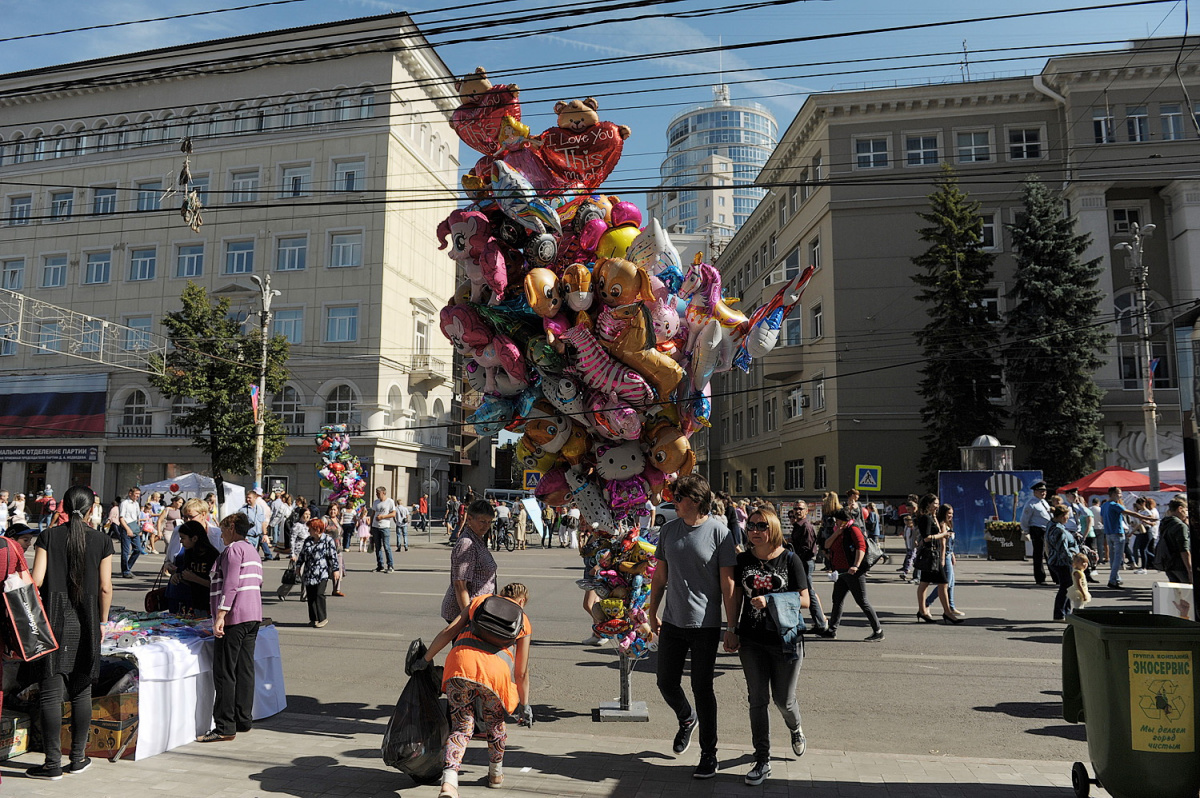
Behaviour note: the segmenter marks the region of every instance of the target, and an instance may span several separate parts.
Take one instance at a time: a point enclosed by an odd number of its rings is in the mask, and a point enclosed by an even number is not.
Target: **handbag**
[[[144,600],[144,607],[146,612],[158,612],[166,609],[166,587],[160,587],[163,574],[161,570],[153,588],[148,591]]]
[[[290,562],[281,577],[281,585],[293,586],[298,583],[295,564]]]
[[[20,570],[10,574],[4,581],[2,598],[5,615],[2,631],[4,646],[13,657],[23,662],[33,662],[57,650],[59,645],[47,616],[39,593],[28,570]],[[7,557],[11,558],[12,546],[8,541],[3,541]]]

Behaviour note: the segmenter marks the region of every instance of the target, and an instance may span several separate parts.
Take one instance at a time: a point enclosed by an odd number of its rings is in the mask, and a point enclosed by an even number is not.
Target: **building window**
[[[1111,208],[1112,222],[1112,233],[1115,235],[1131,235],[1134,225],[1141,226],[1140,215],[1140,209],[1136,208]]]
[[[804,489],[804,459],[785,460],[785,484],[784,489],[787,491],[796,491]]]
[[[259,173],[256,169],[251,171],[239,171],[231,173],[231,185],[232,191],[229,202],[236,203],[245,203],[258,201]]]
[[[111,266],[112,256],[110,252],[87,253],[83,284],[87,285],[104,284],[109,283],[111,278]]]
[[[1147,376],[1147,369],[1143,360],[1144,344],[1139,342],[1120,343],[1119,356],[1119,367],[1123,388],[1127,390],[1140,390],[1144,388]],[[1151,341],[1151,354],[1154,371],[1154,387],[1164,389],[1174,387],[1170,371],[1170,362],[1168,356],[1167,343],[1162,341]]]
[[[986,314],[987,320],[991,323],[999,323],[1001,320],[1001,306],[1000,289],[996,287],[982,289],[981,295],[981,304]]]
[[[721,423],[722,437],[722,444],[730,444],[730,429],[731,425],[728,423]]]
[[[12,323],[0,326],[0,356],[13,356],[17,354],[17,348],[18,344],[17,340],[18,330],[17,325]]]
[[[743,411],[736,411],[733,415],[733,438],[736,442],[742,440],[743,436]]]
[[[24,259],[10,259],[2,262],[3,268],[3,288],[13,291],[21,291],[23,288],[23,282],[25,263]]]
[[[730,491],[730,474],[728,471],[724,471],[722,475],[722,490],[727,493]]]
[[[254,272],[254,241],[232,241],[226,242],[225,263],[224,273],[228,275],[247,274]]]
[[[885,168],[889,166],[888,147],[888,138],[871,138],[869,139],[856,139],[855,144],[856,165],[858,169]]]
[[[789,392],[785,406],[785,419],[789,420],[802,417],[803,409],[807,403],[801,388],[798,387],[793,389]]]
[[[45,352],[59,352],[63,351],[63,343],[62,326],[60,322],[42,322],[38,324],[37,339],[37,347]]]
[[[745,488],[744,485],[744,476],[742,470],[735,470],[735,477],[736,493],[740,494],[744,493]]]
[[[777,256],[777,234],[772,233],[769,240],[769,255],[772,262],[774,261]]]
[[[340,268],[357,267],[362,265],[362,233],[341,233],[331,235],[331,255],[329,264],[331,268]]]
[[[827,488],[827,469],[825,456],[819,456],[814,458],[815,475],[814,476],[814,489],[821,490]]]
[[[65,286],[67,269],[67,255],[56,255],[44,257],[41,288],[52,288]]]
[[[112,214],[116,212],[117,194],[117,189],[110,187],[93,189],[93,214],[98,215]]]
[[[427,319],[421,318],[416,318],[414,328],[414,353],[420,355],[428,353],[429,323]]]
[[[353,390],[345,384],[334,387],[327,396],[325,402],[325,424],[330,425],[355,423],[355,404]]]
[[[1184,130],[1182,106],[1178,104],[1161,104],[1160,109],[1160,120],[1163,140],[1181,140],[1185,137]]]
[[[764,401],[764,428],[766,432],[773,432],[777,427],[777,417],[778,397],[773,397]]]
[[[358,306],[334,306],[326,309],[326,342],[332,343],[349,342],[357,341],[358,335]]]
[[[982,248],[986,250],[994,250],[999,249],[997,235],[996,214],[992,213],[981,214],[982,221],[981,232]]]
[[[809,265],[813,267],[814,271],[821,269],[821,251],[820,238],[818,237],[811,240],[808,245]]]
[[[298,392],[292,386],[284,386],[281,391],[274,396],[272,402],[272,411],[284,426],[289,429],[289,434],[295,430],[297,434],[302,434],[305,422],[304,411],[301,405],[301,400]]]
[[[311,192],[311,165],[291,166],[282,168],[281,177],[281,198],[308,196]]]
[[[129,329],[126,332],[123,348],[129,351],[139,351],[148,349],[150,344],[150,335],[152,320],[148,315],[141,317],[131,317],[126,320],[126,325]]]
[[[334,121],[348,121],[352,119],[352,110],[354,107],[354,98],[344,95],[337,98],[334,102],[334,113],[333,115]]]
[[[8,223],[11,225],[28,225],[31,219],[32,205],[32,196],[11,197],[9,204],[9,216]]]
[[[62,221],[70,218],[73,212],[73,203],[74,195],[73,191],[67,191],[63,192],[53,192],[51,195],[51,221]]]
[[[822,304],[818,303],[812,307],[810,311],[811,327],[811,338],[815,341],[823,336],[823,309]]]
[[[276,267],[278,271],[298,271],[306,269],[307,237],[301,236],[297,237],[285,237],[277,240],[277,262]]]
[[[1103,109],[1093,109],[1093,133],[1094,143],[1099,144],[1105,144],[1115,142],[1114,119],[1110,110],[1106,108]]]
[[[760,489],[759,482],[758,469],[753,467],[750,471],[750,493],[758,493]]]
[[[204,245],[200,244],[182,245],[178,247],[176,277],[185,278],[199,277],[203,275],[204,267]]]
[[[789,188],[789,199],[790,213],[795,214],[799,207],[799,188],[794,185]]]
[[[806,168],[801,171],[800,180],[801,201],[802,203],[810,197],[812,193],[812,186],[809,179],[809,169]]]
[[[283,335],[291,344],[300,344],[303,340],[303,308],[277,310],[273,315],[273,335]]]
[[[156,270],[156,248],[130,250],[130,270],[129,281],[151,280],[155,278]]]
[[[1025,129],[1008,130],[1009,148],[1009,159],[1014,160],[1038,159],[1042,157],[1041,128],[1025,128]]]
[[[365,161],[361,159],[335,162],[334,171],[334,191],[355,192],[365,190]]]
[[[747,409],[747,436],[752,439],[758,436],[758,410],[757,406],[752,406]]]
[[[802,312],[801,308],[798,304],[793,310],[790,317],[784,320],[782,334],[783,339],[782,344],[785,346],[799,346],[803,344],[802,325]]]
[[[142,212],[157,211],[161,209],[162,181],[144,181],[136,184],[137,194],[137,211]]]
[[[777,491],[776,474],[776,467],[773,465],[769,465],[766,470],[767,482],[767,494],[773,494]]]
[[[816,374],[813,379],[812,389],[814,410],[821,410],[825,409],[825,379],[823,374]]]
[[[814,184],[819,184],[823,179],[823,162],[821,153],[818,153],[812,157],[811,162],[812,177]]]
[[[956,133],[957,157],[958,163],[975,163],[988,162],[992,160],[991,152],[990,133],[986,131],[967,131]]]
[[[209,202],[210,178],[208,175],[192,177],[187,186],[188,193],[195,192],[199,201],[202,206],[207,206]]]
[[[782,277],[783,280],[790,280],[799,276],[801,272],[799,247],[792,249],[785,259]]]
[[[906,136],[906,162],[908,166],[935,165],[939,163],[938,135],[928,135]]]
[[[1129,142],[1145,142],[1149,140],[1149,122],[1146,106],[1126,107],[1127,134]]]
[[[151,418],[148,398],[145,392],[141,390],[134,390],[124,402],[121,425],[125,427],[149,427],[151,423]]]
[[[104,324],[101,320],[95,319],[88,319],[83,322],[82,327],[82,332],[79,351],[83,353],[97,353],[101,351],[102,340]]]
[[[363,91],[359,99],[360,118],[365,119],[371,118],[373,114],[374,96],[373,91]]]

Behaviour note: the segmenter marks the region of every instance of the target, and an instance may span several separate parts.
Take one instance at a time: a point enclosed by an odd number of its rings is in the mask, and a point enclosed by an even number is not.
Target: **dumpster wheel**
[[[1088,798],[1090,790],[1091,781],[1086,766],[1081,762],[1078,761],[1073,764],[1071,772],[1072,778],[1072,784],[1075,794],[1079,798]]]

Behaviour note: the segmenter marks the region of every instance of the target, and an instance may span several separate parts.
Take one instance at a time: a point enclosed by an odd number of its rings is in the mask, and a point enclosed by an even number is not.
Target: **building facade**
[[[325,423],[346,423],[373,487],[386,486],[401,500],[431,493],[435,505],[444,499],[458,442],[451,348],[437,330],[436,314],[454,288],[454,263],[436,248],[435,226],[455,207],[458,141],[448,123],[457,102],[451,75],[406,15],[395,14],[177,47],[0,76],[0,252],[4,289],[128,328],[116,348],[135,352],[146,347],[190,280],[233,301],[233,309],[254,326],[260,299],[249,277],[270,275],[274,290],[272,331],[291,341],[290,378],[280,393],[265,398],[289,431],[286,452],[265,471],[265,485],[320,499],[314,436]],[[0,487],[29,494],[48,482],[60,491],[72,483],[91,484],[104,497],[188,471],[210,472],[208,460],[176,422],[186,403],[150,389],[147,375],[70,356],[90,352],[95,342],[47,317],[36,330],[0,329],[0,372],[43,391],[54,411],[36,429],[9,422],[2,431]],[[190,138],[192,184],[206,207],[196,233],[179,216],[180,140]],[[103,395],[101,418],[82,428],[70,425],[71,402],[61,399],[81,386]],[[226,475],[248,485],[249,475]]]
[[[1031,174],[1061,192],[1079,230],[1093,239],[1085,257],[1102,259],[1103,316],[1113,321],[1113,344],[1095,378],[1103,390],[1108,462],[1141,468],[1148,457],[1142,419],[1142,376],[1146,373],[1133,320],[1135,294],[1124,254],[1113,247],[1130,240],[1132,222],[1159,226],[1146,244],[1149,296],[1156,306],[1153,346],[1161,460],[1181,451],[1175,354],[1160,326],[1200,293],[1200,189],[1193,169],[1200,151],[1195,112],[1185,97],[1200,92],[1200,58],[1185,50],[1176,77],[1172,72],[1180,40],[1139,40],[1126,50],[1048,60],[1041,73],[1030,77],[810,95],[758,178],[769,193],[724,251],[718,263],[729,293],[753,307],[810,264],[816,269],[802,301],[785,322],[779,347],[746,374],[729,373],[715,381],[710,479],[734,493],[793,498],[852,487],[855,465],[882,465],[882,496],[897,496],[921,489],[916,468],[921,451],[920,351],[912,335],[923,326],[925,306],[918,301],[912,259],[926,249],[917,232],[943,164],[953,165],[963,190],[981,203],[986,247],[998,256],[987,302],[999,329],[1015,267],[1007,228],[1020,212],[1021,182]],[[1011,438],[1011,432],[980,429],[979,433]],[[1008,393],[993,400],[1009,405]]]

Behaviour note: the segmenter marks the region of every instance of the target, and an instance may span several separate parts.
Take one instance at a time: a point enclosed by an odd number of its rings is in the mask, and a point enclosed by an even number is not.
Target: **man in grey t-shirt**
[[[710,778],[717,773],[717,705],[713,684],[717,648],[721,640],[721,608],[723,603],[726,621],[723,647],[730,652],[738,650],[738,638],[734,631],[737,619],[734,591],[735,548],[725,520],[711,514],[712,492],[706,479],[694,474],[677,479],[671,488],[679,518],[661,526],[656,556],[659,561],[652,582],[648,611],[650,626],[658,641],[657,685],[664,699],[675,712],[680,725],[672,746],[678,756],[689,748],[693,731],[700,726],[701,759],[693,777]],[[691,651],[691,679],[696,709],[691,706],[682,687],[683,664]],[[667,605],[660,624],[659,608],[665,597]]]

